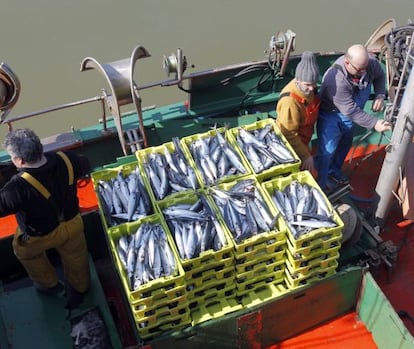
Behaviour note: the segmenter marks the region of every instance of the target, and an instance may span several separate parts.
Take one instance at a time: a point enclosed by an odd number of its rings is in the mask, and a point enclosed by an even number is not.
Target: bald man
[[[341,169],[347,154],[352,146],[353,138],[353,127],[354,123],[369,129],[373,129],[378,132],[383,132],[391,129],[390,123],[379,119],[363,110],[369,97],[373,85],[375,96],[372,106],[372,111],[380,111],[384,108],[385,88],[385,74],[378,60],[369,54],[364,46],[359,44],[349,47],[345,55],[341,56],[325,73],[322,80],[320,95],[321,101],[319,116],[317,123],[318,149],[315,159],[315,164],[318,171],[318,182],[323,190],[329,190],[332,184],[346,184],[349,180],[343,173]]]

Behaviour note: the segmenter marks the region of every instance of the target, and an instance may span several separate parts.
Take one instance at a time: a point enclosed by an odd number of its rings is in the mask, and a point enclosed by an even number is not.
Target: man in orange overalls
[[[302,161],[301,169],[304,170],[314,171],[314,162],[309,145],[314,130],[314,126],[318,116],[319,107],[320,101],[317,94],[317,83],[319,76],[319,69],[314,54],[308,51],[302,53],[301,60],[296,67],[295,76],[284,88],[280,94],[276,109],[277,115],[276,124]]]

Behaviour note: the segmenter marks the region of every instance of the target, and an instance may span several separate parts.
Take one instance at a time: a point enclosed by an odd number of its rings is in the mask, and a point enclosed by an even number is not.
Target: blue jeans
[[[316,167],[318,171],[318,183],[322,189],[326,189],[329,174],[330,175],[336,175],[340,174],[343,163],[352,145],[353,139],[353,122],[348,118],[344,118],[339,115],[339,113],[331,112],[325,112],[321,111],[319,115],[317,124],[318,146],[318,151],[315,160]]]
[[[315,166],[318,171],[318,183],[323,190],[326,190],[329,175],[335,176],[340,174],[342,166],[349,151],[352,146],[353,140],[353,123],[351,119],[339,112],[329,112],[320,110],[317,122],[318,150],[315,159]],[[359,108],[363,109],[369,97],[371,89],[371,83],[366,88],[359,90],[353,97],[354,101]]]

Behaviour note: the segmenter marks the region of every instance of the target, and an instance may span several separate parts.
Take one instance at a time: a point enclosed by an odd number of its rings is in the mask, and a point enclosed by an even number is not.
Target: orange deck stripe
[[[93,211],[98,209],[97,197],[94,190],[92,180],[90,179],[85,179],[78,181],[78,195],[81,214],[82,213]],[[16,219],[14,215],[9,216],[0,218],[0,239],[13,235],[17,227],[17,223]]]
[[[271,346],[265,349],[311,349],[315,348],[322,349],[361,349],[376,349],[377,347],[372,337],[372,334],[368,331],[363,322],[359,320],[356,312],[352,312],[313,330],[305,332],[304,334],[296,336],[293,338]]]

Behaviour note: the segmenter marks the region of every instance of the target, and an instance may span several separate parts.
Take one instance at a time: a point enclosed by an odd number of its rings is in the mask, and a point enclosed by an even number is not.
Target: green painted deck
[[[81,315],[97,307],[105,323],[107,334],[113,349],[118,349],[122,348],[118,334],[97,274],[93,263],[90,261],[91,275],[91,287],[80,307],[71,312],[70,317],[68,311],[64,308],[65,300],[64,296],[40,294],[36,291],[28,279],[19,280],[19,285],[9,284],[6,289],[2,287],[0,294],[0,349],[21,349],[28,348],[51,349],[70,349],[75,348],[71,333],[72,329],[71,322]]]

